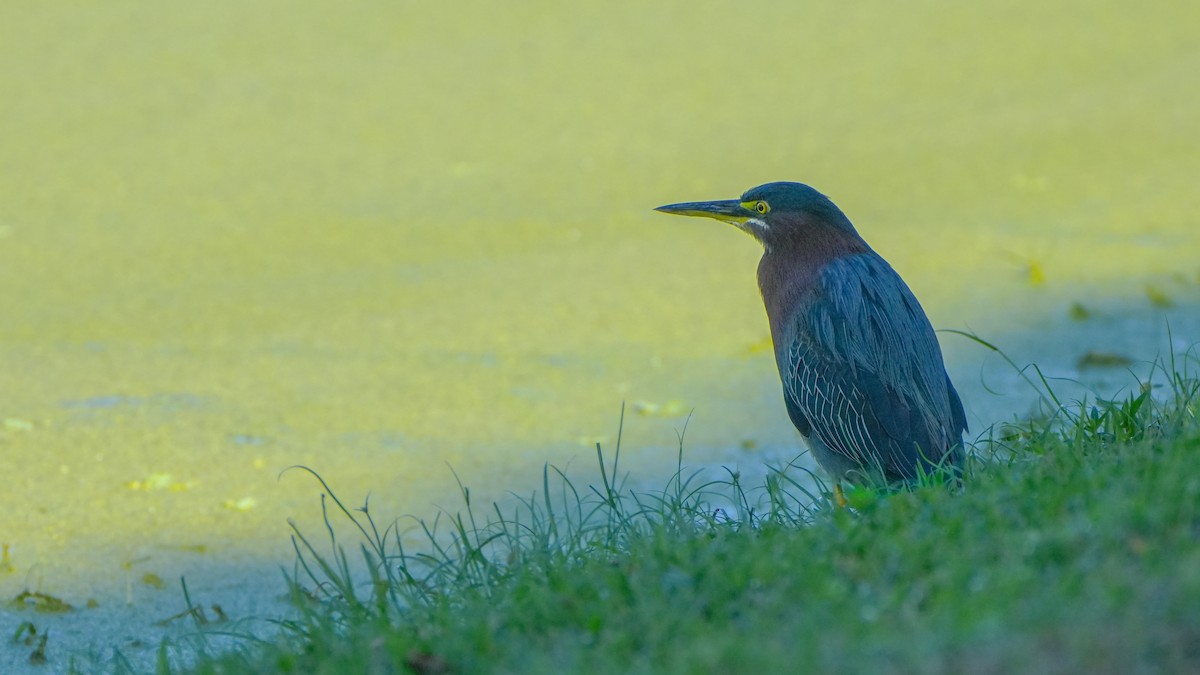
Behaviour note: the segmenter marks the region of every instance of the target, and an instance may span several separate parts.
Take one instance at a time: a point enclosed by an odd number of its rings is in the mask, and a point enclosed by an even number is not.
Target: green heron
[[[932,326],[913,293],[893,268],[864,241],[844,214],[830,199],[806,184],[775,181],[746,191],[740,199],[673,204],[656,208],[663,213],[714,218],[730,223],[757,239],[765,249],[758,267],[758,280],[769,321],[787,412],[820,464],[834,479],[838,498],[842,502],[839,481],[873,485],[914,481],[924,475],[958,476],[963,462],[962,435],[968,429],[961,401],[946,372],[941,351]]]

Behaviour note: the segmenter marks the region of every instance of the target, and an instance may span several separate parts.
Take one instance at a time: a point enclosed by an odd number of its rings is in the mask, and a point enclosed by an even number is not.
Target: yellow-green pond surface
[[[733,197],[762,182],[799,179],[830,195],[910,284],[938,328],[969,329],[1059,376],[1129,384],[1124,369],[1081,372],[1076,359],[1091,351],[1142,360],[1200,340],[1200,189],[1199,4],[1098,2],[707,2],[218,2],[9,2],[0,7],[0,490],[0,600],[30,589],[72,604],[66,614],[0,609],[0,635],[27,619],[68,636],[92,614],[119,621],[79,639],[137,654],[156,645],[154,622],[184,608],[177,578],[186,576],[198,603],[223,603],[231,614],[270,613],[283,587],[277,568],[292,561],[287,518],[319,535],[319,484],[288,466],[312,466],[352,505],[371,494],[373,512],[385,521],[459,506],[452,466],[479,503],[534,491],[547,461],[590,481],[596,441],[613,448],[621,404],[627,405],[621,461],[644,486],[660,486],[675,467],[677,437],[689,413],[684,460],[692,466],[753,468],[793,458],[802,449],[783,409],[754,271],[760,249],[752,240],[715,221],[663,217],[650,209],[663,203]],[[948,366],[968,406],[973,433],[1030,408],[997,356],[959,336],[942,333]]]

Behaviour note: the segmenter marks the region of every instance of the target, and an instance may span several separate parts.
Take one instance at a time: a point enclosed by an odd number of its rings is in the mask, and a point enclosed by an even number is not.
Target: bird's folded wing
[[[914,478],[918,466],[928,467],[938,463],[949,446],[959,441],[966,422],[947,378],[934,331],[910,290],[886,262],[873,253],[840,258],[827,265],[806,308],[794,316],[795,328],[780,363],[789,410],[793,417],[802,416],[813,433],[832,450],[866,466],[879,462],[888,476]]]

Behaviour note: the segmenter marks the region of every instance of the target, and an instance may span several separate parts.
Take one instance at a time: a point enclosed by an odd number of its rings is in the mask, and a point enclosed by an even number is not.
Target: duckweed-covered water
[[[1200,11],[1180,2],[1150,7],[1113,2],[1007,3],[562,3],[210,2],[7,3],[0,11],[0,438],[5,484],[0,492],[1,596],[36,590],[72,605],[69,613],[36,613],[29,598],[0,612],[0,634],[27,620],[51,629],[50,662],[62,667],[69,649],[116,644],[135,658],[158,644],[156,622],[184,609],[177,578],[187,576],[196,599],[238,616],[274,611],[279,566],[292,560],[286,519],[316,527],[319,485],[286,466],[309,465],[355,504],[367,493],[384,519],[458,505],[453,468],[479,502],[536,489],[544,462],[588,472],[598,442],[613,447],[622,401],[627,406],[621,461],[651,486],[670,473],[684,420],[689,464],[755,467],[799,452],[781,401],[754,275],[758,246],[724,225],[655,215],[659,203],[733,197],[762,181],[803,180],[828,193],[911,284],[938,328],[970,329],[1056,374],[1111,385],[1128,382],[1123,366],[1080,369],[1088,351],[1142,360],[1168,350],[1167,318],[1178,349],[1196,341],[1199,292],[1200,59],[1193,33]],[[977,430],[1027,410],[1031,400],[995,355],[961,337],[942,334],[948,362]],[[29,648],[9,644],[10,664],[24,664]]]

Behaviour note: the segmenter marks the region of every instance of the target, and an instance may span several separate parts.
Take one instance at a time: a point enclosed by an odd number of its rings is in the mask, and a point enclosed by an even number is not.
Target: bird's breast
[[[760,261],[758,271],[759,286],[768,318],[777,358],[781,357],[781,352],[790,348],[798,323],[797,319],[818,303],[824,302],[826,291],[821,282],[822,272],[836,260],[851,255],[858,255],[871,250],[863,246],[843,246],[819,245],[767,250]]]

